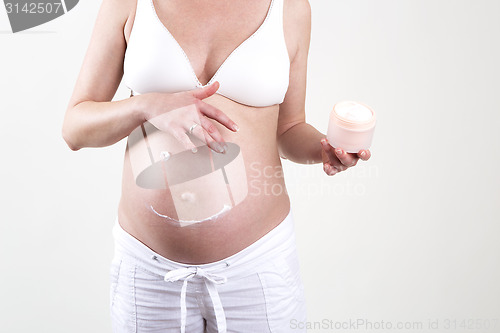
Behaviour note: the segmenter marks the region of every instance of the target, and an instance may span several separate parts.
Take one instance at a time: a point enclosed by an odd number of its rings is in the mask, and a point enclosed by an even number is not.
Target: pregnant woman
[[[310,34],[310,7],[307,0],[103,0],[85,58],[66,112],[62,134],[70,149],[109,146],[127,137],[128,142],[124,157],[122,193],[114,228],[115,255],[111,264],[110,307],[114,332],[292,332],[291,321],[302,322],[306,320],[304,293],[295,245],[294,223],[282,173],[280,157],[299,163],[322,163],[326,175],[332,175],[370,158],[368,149],[353,155],[329,144],[324,135],[305,122],[306,73]],[[131,92],[131,97],[123,100],[111,101],[122,79]],[[142,184],[143,170],[164,170],[166,177],[163,185],[153,176]],[[161,143],[163,138],[170,144],[159,154],[153,146]],[[208,173],[203,171],[201,165],[206,162],[212,166]],[[170,177],[175,168],[179,178],[192,175],[183,180]],[[220,206],[227,196],[231,204]]]

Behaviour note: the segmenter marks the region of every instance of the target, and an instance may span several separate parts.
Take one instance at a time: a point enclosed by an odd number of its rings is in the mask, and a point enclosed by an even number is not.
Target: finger
[[[215,81],[215,82],[205,87],[196,89],[189,92],[192,94],[193,98],[194,97],[201,100],[211,96],[212,95],[218,90],[220,85],[218,81]]]
[[[326,163],[323,166],[324,171],[327,175],[332,176],[339,172],[337,169],[333,168],[330,164]]]
[[[187,149],[191,150],[196,153],[197,149],[197,148],[190,139],[186,133],[182,128],[178,127],[171,129],[171,132],[174,137],[175,138]]]
[[[346,170],[349,168],[339,162],[340,163],[332,165],[333,168],[337,170],[337,172],[341,172]]]
[[[364,161],[366,161],[371,157],[371,153],[370,150],[360,150],[357,155],[360,156],[358,157]]]
[[[348,168],[342,164],[338,158],[335,153],[335,149],[328,143],[326,139],[323,138],[321,141],[322,147],[326,154],[329,160],[329,168],[333,170],[335,173],[346,170]]]
[[[204,116],[201,116],[200,119],[202,128],[204,129],[204,133],[205,139],[207,143],[214,150],[222,153],[227,149],[227,145],[221,134],[217,128],[214,123]]]
[[[208,146],[216,152],[216,148],[214,144],[214,140],[210,138],[210,137],[206,132],[201,125],[199,125],[194,127],[192,131],[188,130],[186,131],[189,133],[193,136],[200,140],[204,144]]]
[[[335,154],[339,160],[344,166],[349,167],[354,166],[357,162],[358,158],[356,155],[345,152],[343,149],[339,148],[335,148]]]
[[[324,150],[328,157],[331,162],[332,167],[339,171],[343,171],[350,167],[355,166],[359,160],[358,155],[345,152],[342,148],[333,148],[324,137],[321,141]]]
[[[199,126],[194,126],[192,131],[188,129],[188,131],[216,152],[220,153],[224,153],[227,149],[227,145],[217,126],[213,121],[209,119],[200,112],[196,111],[196,115],[192,120],[194,124],[199,124]]]
[[[348,153],[348,154],[352,159],[353,160],[351,165],[349,166],[351,167],[355,166],[359,160],[359,156],[358,158],[357,154],[352,153]]]
[[[198,105],[201,113],[212,119],[216,120],[217,121],[229,129],[235,132],[239,130],[239,128],[235,122],[231,120],[228,116],[217,108],[209,104],[199,100]]]
[[[218,153],[223,153],[227,150],[227,146],[219,133],[213,123],[210,122],[206,117],[202,117],[210,124],[208,125],[195,126],[191,133],[205,144],[214,151]],[[222,142],[214,140],[213,136],[208,133],[206,126],[212,131],[219,134],[220,139]],[[217,134],[212,134],[215,135]]]
[[[321,141],[322,148],[326,154],[331,163],[334,163],[339,161],[337,157],[335,155],[333,148],[327,141],[324,137]]]

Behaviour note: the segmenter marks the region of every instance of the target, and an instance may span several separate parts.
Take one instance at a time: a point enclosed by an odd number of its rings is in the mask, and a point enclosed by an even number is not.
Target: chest
[[[266,18],[270,5],[270,0],[236,0],[230,1],[226,0],[218,1],[194,0],[196,1],[174,0],[165,1],[157,0],[152,0],[156,14],[160,22],[171,33],[187,55],[195,72],[200,73],[198,76],[201,82],[207,82],[233,50],[240,44],[251,36],[262,24]]]

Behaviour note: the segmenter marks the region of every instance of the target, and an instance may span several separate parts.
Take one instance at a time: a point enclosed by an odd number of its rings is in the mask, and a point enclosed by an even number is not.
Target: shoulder
[[[100,15],[105,17],[107,20],[125,25],[128,19],[135,14],[136,5],[138,0],[101,0],[100,9]]]
[[[310,42],[311,28],[311,8],[309,0],[284,0],[284,28],[287,41],[292,49],[290,53],[296,54],[299,49],[308,50]]]
[[[296,24],[306,26],[310,24],[311,18],[311,8],[309,0],[284,0],[284,15],[287,20],[292,21]]]

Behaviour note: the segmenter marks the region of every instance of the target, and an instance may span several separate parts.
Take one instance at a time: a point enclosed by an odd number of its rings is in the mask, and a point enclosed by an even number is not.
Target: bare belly
[[[122,186],[122,194],[118,211],[119,223],[125,230],[160,255],[175,261],[192,264],[207,263],[223,259],[241,250],[254,242],[276,226],[285,218],[289,211],[290,205],[283,178],[277,144],[276,133],[279,107],[277,105],[263,108],[254,108],[236,103],[222,96],[216,94],[204,100],[223,111],[241,127],[235,134],[219,124],[215,123],[225,140],[238,146],[242,157],[241,173],[235,173],[240,179],[232,179],[232,183],[243,184],[247,190],[242,200],[215,218],[182,227],[164,216],[178,217],[172,199],[178,193],[168,188],[159,189],[143,188],[137,184],[128,148],[125,153]],[[203,207],[209,205],[210,198],[205,195],[198,204]]]

